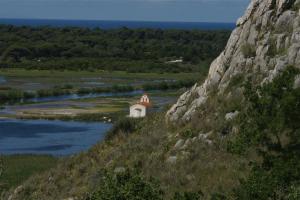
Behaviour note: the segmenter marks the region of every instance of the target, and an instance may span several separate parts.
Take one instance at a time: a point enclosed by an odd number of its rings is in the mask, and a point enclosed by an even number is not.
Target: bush
[[[298,12],[300,8],[300,3],[298,2],[299,3],[295,3],[292,8],[293,11],[297,11]]]
[[[119,173],[115,174],[110,172],[105,171],[100,174],[101,178],[98,190],[94,192],[85,200],[162,200],[163,193],[158,183],[152,179],[148,180],[141,176],[140,172],[127,170],[127,171],[123,173]]]
[[[184,130],[181,132],[180,133],[181,136],[186,139],[195,137],[196,135],[192,129],[187,129],[185,130]]]
[[[122,118],[117,121],[113,126],[112,128],[107,134],[105,139],[108,140],[112,139],[115,136],[122,133],[123,134],[128,134],[133,132],[137,130],[138,128],[138,122],[140,121],[139,119],[135,119],[126,117],[127,118]]]
[[[177,89],[189,87],[193,86],[197,81],[198,80],[192,79],[187,79],[189,80],[184,80],[176,81],[172,82],[164,81],[157,83],[147,83],[142,85],[142,89],[146,91],[153,90],[162,90]]]
[[[236,199],[252,200],[279,199],[288,200],[290,196],[298,198],[299,194],[297,189],[300,185],[300,153],[299,149],[300,141],[300,88],[296,89],[293,88],[294,78],[300,72],[292,67],[290,67],[279,76],[271,83],[261,86],[255,87],[250,83],[245,84],[245,96],[248,102],[241,114],[239,120],[240,132],[233,142],[229,143],[230,151],[238,153],[247,153],[248,148],[254,148],[262,161],[252,163],[252,169],[249,177],[241,181],[241,185],[235,191]]]
[[[200,192],[184,192],[182,193],[176,192],[173,199],[171,200],[201,200],[203,196],[203,194],[200,190]]]
[[[31,96],[31,94],[17,89],[10,89],[8,90],[0,91],[0,103],[8,103],[6,102],[11,103],[18,102],[23,99],[24,99],[25,96]]]

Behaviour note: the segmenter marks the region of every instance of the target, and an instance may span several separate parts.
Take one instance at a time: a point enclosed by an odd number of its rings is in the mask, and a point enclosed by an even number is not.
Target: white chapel
[[[140,99],[140,101],[135,104],[131,106],[130,107],[130,112],[129,117],[136,118],[140,118],[145,117],[150,106],[151,105],[150,100],[147,94],[144,94]]]

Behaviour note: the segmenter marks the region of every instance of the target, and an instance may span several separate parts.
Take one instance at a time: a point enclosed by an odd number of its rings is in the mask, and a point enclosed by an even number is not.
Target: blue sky
[[[235,22],[237,18],[241,16],[251,0],[0,0],[0,18],[28,18],[51,19],[88,19],[111,20],[132,20],[155,21],[185,21],[208,22]]]

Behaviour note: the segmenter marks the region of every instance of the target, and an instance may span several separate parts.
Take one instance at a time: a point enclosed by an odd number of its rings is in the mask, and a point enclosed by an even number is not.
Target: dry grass
[[[165,191],[165,199],[172,197],[175,191],[197,191],[201,190],[208,198],[209,194],[216,192],[228,191],[238,184],[238,178],[244,175],[247,170],[245,161],[228,153],[218,145],[208,146],[201,142],[194,143],[184,151],[174,151],[173,147],[180,136],[177,132],[170,131],[164,123],[164,116],[156,114],[146,119],[141,122],[143,128],[127,137],[121,134],[117,136],[112,140],[100,143],[92,148],[89,152],[74,156],[61,162],[58,167],[44,174],[33,177],[24,184],[24,190],[19,194],[17,199],[27,200],[42,199],[46,200],[59,199],[76,196],[81,198],[87,193],[95,188],[97,181],[100,177],[99,173],[103,168],[113,170],[117,167],[127,167],[131,168],[138,167],[142,172],[145,177],[153,177],[160,181],[162,189]],[[165,161],[171,155],[177,155],[179,161],[175,164],[170,164]]]

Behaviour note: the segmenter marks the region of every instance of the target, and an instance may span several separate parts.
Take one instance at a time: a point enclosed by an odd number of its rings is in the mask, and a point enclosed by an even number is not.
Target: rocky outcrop
[[[239,112],[240,111],[234,111],[236,112],[227,113],[225,116],[226,121],[229,121],[234,119],[238,116]]]
[[[202,85],[197,84],[179,98],[177,102],[167,113],[166,117],[168,122],[189,121],[198,108],[205,103],[212,92],[222,94],[229,84],[233,77],[238,75],[259,74],[261,83],[272,81],[274,77],[288,66],[292,65],[299,68],[300,60],[300,0],[252,0],[244,16],[237,20],[237,27],[233,31],[225,49],[211,64],[208,76]]]

